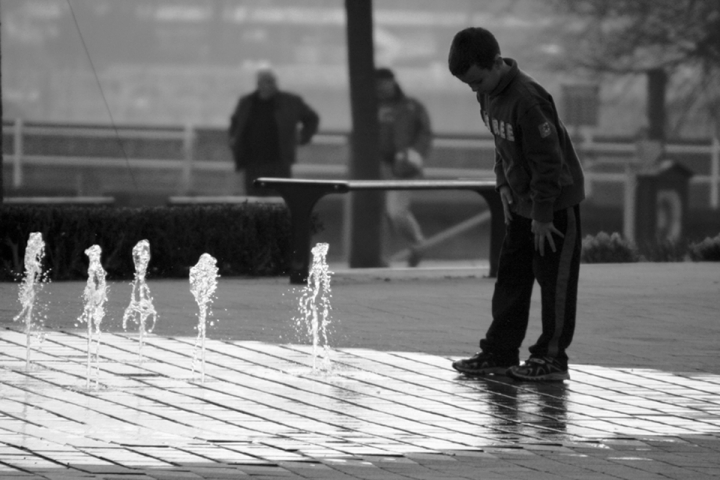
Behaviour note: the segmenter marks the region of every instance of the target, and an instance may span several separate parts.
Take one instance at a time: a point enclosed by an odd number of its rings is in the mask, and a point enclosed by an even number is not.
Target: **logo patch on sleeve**
[[[544,122],[538,126],[541,138],[545,138],[551,135],[552,132],[550,124],[548,122]]]

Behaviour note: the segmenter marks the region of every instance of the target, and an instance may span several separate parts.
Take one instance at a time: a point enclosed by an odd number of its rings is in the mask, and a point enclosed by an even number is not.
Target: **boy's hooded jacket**
[[[496,149],[495,171],[498,189],[507,184],[513,193],[515,213],[542,222],[553,221],[553,212],[571,207],[585,199],[583,171],[566,129],[558,117],[557,110],[550,94],[530,77],[521,71],[514,59],[503,59],[511,68],[501,79],[494,91],[489,94],[477,95],[483,120],[494,136]]]

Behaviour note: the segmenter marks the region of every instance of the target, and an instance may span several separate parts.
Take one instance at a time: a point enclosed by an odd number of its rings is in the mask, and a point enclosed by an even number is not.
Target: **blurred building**
[[[3,89],[7,111],[33,120],[107,123],[110,119],[103,98],[104,94],[115,122],[126,124],[184,124],[224,126],[238,95],[253,88],[253,74],[258,64],[271,63],[278,71],[283,87],[300,92],[322,112],[324,130],[345,130],[349,129],[344,2],[340,0],[72,0],[72,12],[66,0],[24,0],[2,2]],[[480,127],[476,108],[468,91],[446,71],[447,51],[454,32],[469,25],[485,25],[497,34],[507,55],[518,59],[523,67],[542,77],[545,60],[553,54],[552,46],[533,44],[531,38],[548,23],[537,12],[538,2],[507,2],[503,0],[375,0],[376,64],[395,68],[406,90],[428,104],[437,131],[472,134]],[[99,77],[102,93],[93,72],[93,66]]]
[[[2,2],[3,97],[6,120],[18,115],[30,120],[109,123],[111,117],[119,124],[183,124],[225,126],[237,96],[253,88],[253,73],[258,64],[270,63],[279,71],[282,87],[302,93],[323,114],[322,130],[348,131],[350,124],[346,54],[344,0],[71,0],[72,12],[66,0],[7,0]],[[447,51],[453,35],[461,28],[474,25],[487,27],[497,35],[505,55],[518,60],[522,68],[540,80],[561,104],[563,84],[599,79],[559,70],[556,60],[563,55],[562,41],[553,29],[558,16],[550,8],[551,0],[374,0],[376,64],[395,68],[405,89],[427,103],[437,132],[471,134],[482,128],[474,101],[465,87],[449,75],[446,66]],[[633,135],[644,122],[645,78],[640,76],[602,80],[599,132],[612,135]],[[707,137],[713,132],[707,120],[688,118],[691,124],[681,132],[686,136]],[[103,89],[98,87],[93,66]]]

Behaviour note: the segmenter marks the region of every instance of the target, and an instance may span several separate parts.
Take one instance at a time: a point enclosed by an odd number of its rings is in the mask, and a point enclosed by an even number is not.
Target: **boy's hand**
[[[513,203],[513,197],[510,188],[506,186],[502,186],[499,190],[500,195],[503,207],[505,223],[507,225],[511,222],[512,218],[511,207]]]
[[[544,256],[544,251],[545,239],[549,240],[548,241],[551,249],[554,253],[556,250],[555,244],[551,234],[555,233],[561,237],[565,236],[556,228],[552,222],[540,222],[532,219],[531,229],[534,236],[534,241],[535,251],[539,250],[541,256]]]

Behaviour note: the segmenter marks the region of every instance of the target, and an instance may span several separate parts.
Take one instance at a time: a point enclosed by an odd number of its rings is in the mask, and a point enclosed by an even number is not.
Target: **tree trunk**
[[[351,179],[380,179],[380,166],[378,137],[379,133],[377,113],[377,101],[375,92],[372,0],[345,0],[347,20],[347,42],[352,121],[350,175]],[[380,192],[352,192],[350,198],[350,208],[349,263],[351,268],[379,267],[381,263],[381,241],[384,194]]]
[[[667,74],[663,68],[656,68],[647,71],[647,104],[648,134],[648,139],[659,141],[664,143],[666,139],[666,112],[665,105],[667,81]]]

